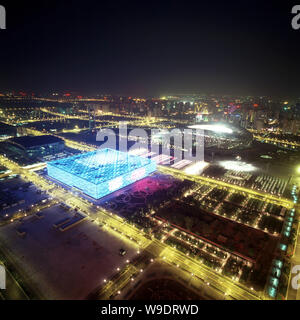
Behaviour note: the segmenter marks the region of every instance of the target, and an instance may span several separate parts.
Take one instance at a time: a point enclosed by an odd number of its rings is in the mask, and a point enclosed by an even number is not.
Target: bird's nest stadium
[[[205,122],[189,126],[188,128],[193,129],[204,130],[205,146],[206,148],[215,147],[215,148],[228,150],[231,149],[243,149],[247,148],[252,145],[253,138],[252,134],[244,128],[238,127],[231,124],[218,122]]]

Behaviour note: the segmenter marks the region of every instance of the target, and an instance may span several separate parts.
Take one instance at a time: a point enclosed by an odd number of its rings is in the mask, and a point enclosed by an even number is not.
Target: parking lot
[[[41,217],[31,216],[22,221],[9,224],[0,228],[0,240],[8,250],[15,263],[23,272],[22,276],[27,278],[39,292],[43,292],[44,298],[49,299],[84,299],[90,292],[103,283],[104,278],[109,278],[117,269],[125,264],[127,259],[131,259],[136,253],[137,249],[131,244],[123,241],[102,230],[98,225],[90,220],[86,220],[68,230],[63,232],[53,227],[54,223],[60,220],[74,215],[74,212],[57,205],[40,212]],[[119,252],[122,247],[128,252],[122,257]],[[16,232],[20,229],[25,232],[25,236],[21,236]]]
[[[33,184],[25,181],[19,177],[12,174],[11,176],[1,179],[0,184],[0,218],[5,216],[6,214],[10,215],[19,210],[24,210],[28,209],[32,205],[38,203],[43,200],[48,198],[48,196],[35,187]]]

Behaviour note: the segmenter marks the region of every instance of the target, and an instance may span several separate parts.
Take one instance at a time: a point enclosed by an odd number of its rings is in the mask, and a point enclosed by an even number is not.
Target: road
[[[94,220],[101,224],[104,224],[104,227],[120,237],[126,238],[138,244],[141,251],[147,256],[151,253],[155,258],[159,257],[171,265],[176,266],[202,279],[217,290],[226,293],[230,290],[230,295],[235,299],[240,299],[244,300],[251,299],[260,299],[265,297],[260,297],[257,293],[222,275],[202,265],[196,260],[190,257],[185,256],[180,252],[157,240],[150,240],[145,233],[131,225],[124,219],[108,211],[98,207],[83,199],[74,195],[70,192],[35,173],[22,168],[1,155],[0,163],[6,166],[6,167],[30,181],[43,190],[47,191],[51,197],[55,198],[64,203],[66,203],[75,209],[77,207],[80,211],[85,212]],[[116,280],[113,287],[115,291],[122,287],[131,279],[133,272],[137,271],[133,268],[129,268],[122,276]],[[115,294],[112,289],[108,289],[105,297]]]
[[[174,177],[178,177],[182,179],[186,179],[195,182],[204,182],[213,184],[221,187],[225,187],[231,190],[245,192],[246,194],[250,194],[254,197],[262,197],[267,200],[274,203],[280,204],[287,207],[292,208],[294,205],[293,201],[286,198],[280,197],[273,195],[260,191],[239,186],[230,184],[223,181],[201,176],[196,176],[187,174],[177,169],[167,167],[163,166],[158,166],[158,170],[163,173],[173,175]]]
[[[282,140],[275,138],[265,137],[260,135],[254,134],[253,137],[258,141],[263,142],[267,141],[269,143],[276,144],[280,144],[286,146],[293,146],[291,147],[296,148],[300,147],[300,143],[298,143],[294,141]]]

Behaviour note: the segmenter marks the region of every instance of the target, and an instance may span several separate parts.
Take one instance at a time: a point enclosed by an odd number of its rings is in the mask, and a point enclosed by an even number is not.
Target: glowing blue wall
[[[84,179],[77,175],[73,173],[63,170],[54,164],[54,162],[50,162],[47,164],[48,174],[51,177],[69,186],[77,188],[81,190],[86,194],[96,199],[98,199],[113,192],[133,183],[146,177],[150,174],[156,171],[156,162],[149,160],[146,164],[136,169],[129,172],[125,170],[124,174],[113,176],[111,172],[106,172],[110,179],[97,184],[92,182],[87,179]],[[144,158],[143,161],[144,164]]]

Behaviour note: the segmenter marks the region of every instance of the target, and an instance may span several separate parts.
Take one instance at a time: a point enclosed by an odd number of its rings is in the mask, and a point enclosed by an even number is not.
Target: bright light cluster
[[[191,175],[198,175],[202,173],[205,168],[210,164],[204,161],[200,161],[191,165],[186,168],[185,168],[184,172]]]
[[[243,172],[250,172],[255,170],[256,168],[251,164],[239,161],[221,161],[220,164],[223,167],[228,170],[231,170]]]
[[[131,154],[110,149],[101,149],[94,151],[85,153],[66,158],[53,161],[47,163],[48,175],[53,178],[69,186],[77,188],[81,190],[86,194],[96,199],[98,199],[102,197],[137,181],[156,171],[156,163],[150,159],[137,156]]]
[[[233,130],[229,128],[224,125],[212,124],[201,124],[197,125],[193,125],[188,127],[188,128],[195,129],[199,129],[204,130],[211,131],[219,133],[229,133],[229,134],[233,133]]]

